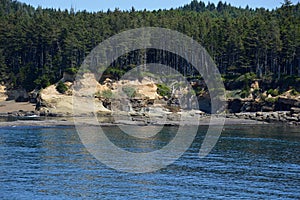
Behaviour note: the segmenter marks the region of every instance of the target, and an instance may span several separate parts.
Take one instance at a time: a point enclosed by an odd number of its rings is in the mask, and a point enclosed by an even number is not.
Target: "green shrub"
[[[69,68],[68,68],[63,71],[71,75],[75,75],[78,71],[76,68],[73,67]]]
[[[135,88],[128,86],[124,86],[123,88],[122,86],[122,91],[128,96],[126,97],[132,98],[136,96],[136,92]]]
[[[51,85],[49,78],[45,75],[42,76],[34,81],[34,83],[41,87],[41,88],[45,88]]]
[[[300,94],[297,90],[293,88],[292,90],[291,88],[290,94],[294,96],[299,95]]]
[[[250,91],[247,89],[243,90],[242,90],[239,95],[242,97],[240,98],[246,98],[250,95]]]
[[[267,94],[272,94],[273,93],[273,89],[269,89],[267,92]]]
[[[274,103],[278,101],[278,98],[266,98],[265,101],[269,103]]]
[[[68,89],[68,87],[61,81],[59,81],[56,87],[56,90],[60,93],[64,94]]]
[[[170,97],[171,95],[171,89],[166,85],[162,83],[163,84],[157,84],[157,92],[159,95],[164,97],[165,96]]]
[[[123,70],[125,69],[116,68],[112,67],[110,67],[103,72],[104,77],[105,75],[109,75],[117,79],[119,79],[127,72]]]
[[[113,94],[111,90],[106,90],[102,91],[103,92],[99,95],[102,97],[108,99],[112,98]]]
[[[248,82],[246,83],[253,81],[257,78],[255,73],[251,72],[249,73],[247,73],[238,77],[236,80],[238,82]]]
[[[270,93],[271,96],[275,97],[279,95],[279,91],[276,89],[269,89],[267,92],[268,96]]]
[[[227,91],[226,92],[226,98],[240,98],[240,94],[239,96],[240,92],[239,90],[235,90],[231,91],[229,90]]]

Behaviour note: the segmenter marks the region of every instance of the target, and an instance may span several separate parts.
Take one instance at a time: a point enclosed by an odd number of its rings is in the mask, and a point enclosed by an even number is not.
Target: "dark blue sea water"
[[[0,128],[0,199],[300,199],[300,128],[269,125],[236,125],[232,126],[226,126],[217,144],[211,153],[204,160],[197,157],[207,127],[201,125],[194,142],[185,154],[173,164],[156,172],[141,174],[119,172],[106,166],[94,158],[85,148],[73,127],[50,127],[46,128],[32,127],[14,127]],[[126,148],[138,148],[134,144],[128,142],[128,138],[120,137],[118,127],[106,127],[109,137],[121,146],[125,143]],[[165,145],[166,139],[162,133],[155,143],[148,145],[139,145],[143,148],[159,148],[159,145]],[[168,127],[164,131],[168,132],[168,139],[175,127]],[[143,127],[141,131],[147,131],[147,127]]]

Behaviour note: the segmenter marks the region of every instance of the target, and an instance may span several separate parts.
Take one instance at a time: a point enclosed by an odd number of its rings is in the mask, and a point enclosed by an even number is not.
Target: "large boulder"
[[[29,102],[32,103],[37,103],[39,97],[39,93],[40,91],[36,89],[32,91],[29,93]]]
[[[229,99],[228,102],[228,109],[230,113],[237,113],[241,112],[241,107],[242,109],[243,104],[241,99]]]
[[[300,108],[300,101],[296,99],[289,98],[283,97],[279,97],[278,100],[275,105],[275,109],[279,111],[290,111],[292,107],[296,107]]]
[[[29,96],[26,90],[22,88],[18,88],[20,89],[16,89],[7,91],[7,92],[8,97],[7,100],[15,100],[17,102],[28,102],[29,100]]]
[[[209,94],[205,94],[203,95],[198,97],[198,101],[199,109],[200,110],[206,113],[211,113],[211,100]]]

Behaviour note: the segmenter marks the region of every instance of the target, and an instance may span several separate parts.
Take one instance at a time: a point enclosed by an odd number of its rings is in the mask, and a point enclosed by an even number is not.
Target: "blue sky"
[[[163,9],[168,9],[172,7],[175,8],[191,2],[191,0],[18,0],[31,5],[35,7],[40,6],[44,8],[51,8],[70,9],[72,6],[77,11],[82,10],[93,11],[97,11],[101,10],[105,11],[108,9],[112,10],[117,7],[123,10],[130,10],[132,6],[139,10],[148,9],[146,10]],[[231,5],[244,7],[248,5],[253,8],[260,7],[271,9],[281,6],[281,3],[285,0],[226,0],[226,2],[231,4]],[[213,3],[217,4],[220,0],[209,0]],[[293,4],[299,2],[300,0],[292,0]],[[207,4],[209,1],[207,0],[202,0]]]

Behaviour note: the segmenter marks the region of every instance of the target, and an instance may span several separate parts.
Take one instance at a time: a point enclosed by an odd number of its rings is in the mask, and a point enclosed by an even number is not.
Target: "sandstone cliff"
[[[83,114],[89,114],[93,112],[100,113],[108,113],[112,111],[111,103],[116,103],[116,101],[123,98],[120,94],[124,94],[128,88],[134,91],[134,95],[128,99],[133,99],[128,105],[124,105],[130,107],[129,111],[134,111],[133,107],[137,106],[144,107],[141,105],[139,105],[135,102],[139,102],[142,104],[147,104],[148,100],[154,103],[154,101],[160,97],[157,93],[157,88],[155,83],[145,78],[141,82],[137,81],[124,80],[118,81],[113,81],[109,79],[105,80],[102,85],[98,83],[93,74],[85,73],[81,79],[74,82],[65,82],[64,84],[69,89],[63,94],[59,93],[56,88],[56,85],[52,85],[40,91],[40,104],[37,108],[41,113],[47,115],[47,113],[67,115],[72,115],[73,111],[73,97],[74,87],[78,87],[76,88],[77,94],[82,102],[82,106],[76,108],[77,113]],[[91,106],[86,105],[87,97],[95,97],[94,105],[96,110],[91,110]]]

